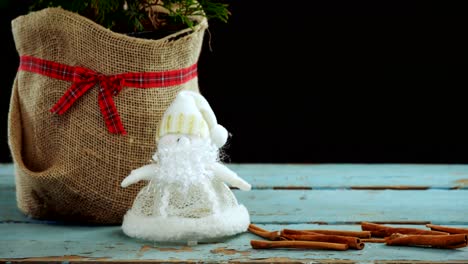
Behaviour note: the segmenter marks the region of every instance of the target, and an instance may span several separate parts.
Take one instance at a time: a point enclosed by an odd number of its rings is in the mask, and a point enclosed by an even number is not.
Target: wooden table
[[[425,228],[424,224],[429,223],[468,228],[468,165],[397,165],[323,164],[313,165],[231,164],[230,167],[254,186],[250,192],[233,190],[239,201],[249,209],[252,223],[269,230],[294,229],[329,229],[360,230],[360,222],[365,221],[412,227]],[[468,247],[453,250],[415,247],[394,247],[383,244],[366,243],[364,249],[343,251],[283,249],[265,250],[251,249],[250,240],[260,238],[247,232],[217,243],[192,246],[156,243],[135,240],[124,235],[119,226],[104,227],[63,225],[29,219],[20,213],[16,207],[13,168],[11,164],[0,165],[0,261],[11,263],[23,261],[30,262],[52,262],[71,263],[88,261],[95,262],[243,262],[253,262],[384,263],[433,262],[455,263],[459,262],[468,263]]]

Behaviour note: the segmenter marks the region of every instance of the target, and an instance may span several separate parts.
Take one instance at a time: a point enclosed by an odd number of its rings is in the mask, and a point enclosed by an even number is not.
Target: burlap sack
[[[119,224],[125,212],[130,208],[135,196],[145,183],[136,184],[129,188],[121,188],[120,183],[132,170],[148,163],[156,149],[156,130],[163,113],[181,89],[199,90],[197,78],[178,86],[145,89],[125,88],[118,95],[113,97],[127,135],[116,135],[108,132],[97,102],[98,92],[95,86],[82,97],[64,115],[55,115],[49,111],[70,86],[69,82],[26,71],[18,71],[13,86],[9,116],[9,144],[15,166],[17,201],[19,209],[32,218],[90,223]],[[208,26],[206,19],[202,17],[194,30],[188,29],[158,40],[140,39],[113,32],[80,15],[58,8],[49,8],[15,18],[12,22],[14,39],[19,55],[28,55],[73,66],[82,66],[103,74],[115,74],[129,72],[156,72],[184,68],[196,63],[200,54],[205,30]]]

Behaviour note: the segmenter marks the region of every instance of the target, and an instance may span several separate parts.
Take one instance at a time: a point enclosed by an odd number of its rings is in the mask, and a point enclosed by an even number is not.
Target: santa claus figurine
[[[224,127],[218,124],[214,113],[205,98],[200,93],[189,91],[181,91],[165,112],[159,126],[157,145],[157,150],[153,157],[154,162],[134,170],[122,181],[121,186],[126,187],[140,181],[149,182],[138,194],[134,201],[132,208],[125,214],[122,225],[124,233],[132,237],[155,241],[179,241],[183,242],[204,241],[229,236],[246,231],[250,222],[249,213],[245,206],[239,203],[228,185],[247,191],[251,189],[250,185],[220,161],[220,150],[227,141],[228,133]]]

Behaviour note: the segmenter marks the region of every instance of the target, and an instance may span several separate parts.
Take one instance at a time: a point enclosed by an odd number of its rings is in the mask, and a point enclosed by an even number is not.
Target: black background
[[[199,81],[200,89],[212,106],[220,124],[224,125],[232,134],[226,149],[230,162],[310,163],[468,163],[467,95],[463,93],[467,86],[466,46],[462,40],[466,32],[466,18],[461,8],[454,5],[409,0],[403,1],[297,1],[233,0],[229,2],[232,15],[227,24],[211,21],[199,62]],[[3,71],[0,90],[1,137],[0,162],[10,162],[11,158],[7,142],[7,113],[11,87],[18,64],[18,55],[15,50],[10,24],[13,18],[27,12],[27,1],[2,1],[0,14],[2,41],[5,45],[1,58]]]

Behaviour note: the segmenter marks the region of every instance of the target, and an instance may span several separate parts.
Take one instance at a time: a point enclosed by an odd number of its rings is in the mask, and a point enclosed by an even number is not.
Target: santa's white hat
[[[227,130],[222,126],[217,123],[217,119],[212,109],[206,99],[198,92],[184,90],[178,93],[178,94],[172,103],[165,112],[160,123],[158,136],[161,137],[170,133],[195,135],[206,138],[210,137],[212,141],[216,146],[221,147],[227,142],[228,134]]]

